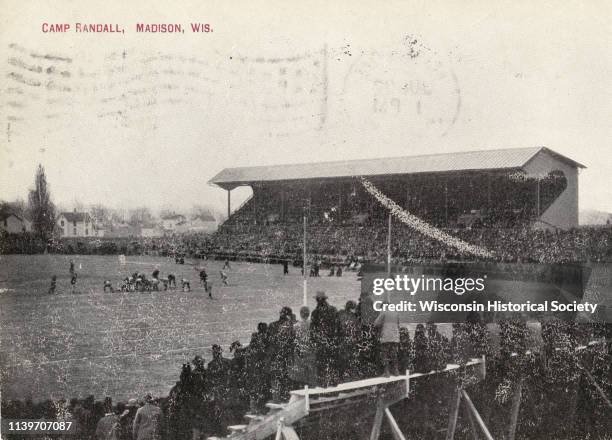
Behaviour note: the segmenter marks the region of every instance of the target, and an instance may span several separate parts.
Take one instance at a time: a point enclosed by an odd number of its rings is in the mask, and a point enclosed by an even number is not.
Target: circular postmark
[[[345,115],[361,126],[385,129],[380,131],[394,137],[399,135],[444,136],[449,132],[457,120],[461,109],[461,94],[458,80],[449,63],[445,58],[424,44],[416,37],[407,35],[397,47],[363,51],[352,56],[352,62],[343,79],[341,98]]]

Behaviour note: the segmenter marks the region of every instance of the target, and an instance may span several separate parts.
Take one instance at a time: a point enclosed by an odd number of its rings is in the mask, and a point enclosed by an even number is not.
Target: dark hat
[[[326,299],[328,298],[325,292],[323,291],[317,291],[316,294],[315,298],[318,300],[321,299]]]
[[[357,307],[355,302],[351,300],[349,300],[345,305],[345,310],[350,311],[357,309],[355,308]]]

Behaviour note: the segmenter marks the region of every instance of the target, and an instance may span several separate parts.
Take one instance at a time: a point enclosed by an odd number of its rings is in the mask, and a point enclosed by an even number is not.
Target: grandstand
[[[292,224],[301,222],[304,209],[308,209],[309,223],[315,225],[338,225],[345,226],[378,224],[386,218],[386,210],[368,195],[355,178],[367,177],[386,195],[408,211],[435,226],[445,228],[529,227],[539,229],[567,229],[578,226],[578,174],[583,165],[545,147],[474,151],[431,155],[286,165],[229,168],[221,171],[209,182],[227,190],[228,218],[224,226]],[[253,195],[231,214],[231,191],[240,186],[252,187]]]
[[[242,259],[287,258],[301,262],[302,234],[302,219],[305,214],[308,222],[308,253],[325,262],[365,260],[371,262],[384,261],[387,253],[386,221],[390,208],[372,195],[372,186],[403,210],[458,239],[492,250],[497,261],[571,262],[582,261],[608,261],[611,256],[605,245],[610,239],[609,231],[586,231],[578,228],[578,174],[583,165],[545,147],[534,147],[362,160],[355,160],[306,164],[229,168],[223,170],[208,182],[228,191],[228,219],[205,247],[207,253]],[[395,220],[391,246],[392,258],[398,263],[409,260],[473,259],[475,254],[458,249]],[[243,186],[250,186],[253,195],[231,213],[231,190]]]

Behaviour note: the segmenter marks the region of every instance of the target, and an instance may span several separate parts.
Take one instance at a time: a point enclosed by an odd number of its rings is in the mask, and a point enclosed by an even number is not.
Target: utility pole
[[[308,208],[304,207],[303,216],[303,265],[302,263],[303,269],[303,306],[307,306],[307,271],[306,267],[307,255],[307,250],[306,246],[307,240],[306,233],[307,235],[307,209]]]
[[[391,274],[391,241],[392,215],[390,211],[389,210],[388,219],[388,227],[387,248],[387,275],[390,276]]]
[[[540,177],[538,177],[540,176],[536,177],[536,219],[537,221],[540,215]]]

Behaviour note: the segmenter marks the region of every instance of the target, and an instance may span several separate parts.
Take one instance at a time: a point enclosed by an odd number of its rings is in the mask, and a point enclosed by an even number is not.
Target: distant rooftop
[[[173,213],[171,214],[165,215],[160,218],[163,220],[181,220],[185,219],[185,216],[180,214]]]
[[[89,219],[89,214],[85,212],[79,212],[73,211],[75,212],[61,212],[60,215],[64,216],[68,222],[85,222],[86,219]]]
[[[585,168],[582,164],[545,147],[531,147],[527,148],[500,149],[398,157],[298,164],[229,168],[224,169],[208,182],[228,189],[257,182],[365,176],[394,175],[441,172],[514,169],[519,169],[526,165],[534,156],[541,152],[545,152],[574,167]]]
[[[210,214],[201,214],[196,216],[191,220],[200,220],[204,222],[214,222],[216,221],[214,217]]]

